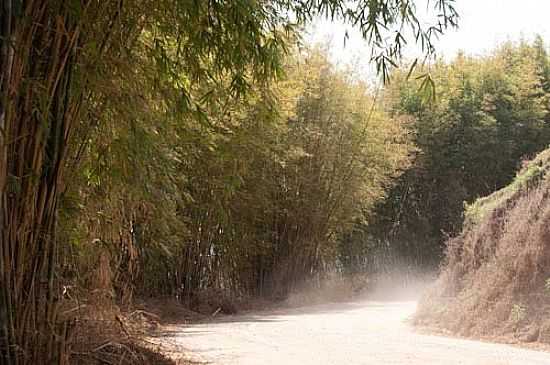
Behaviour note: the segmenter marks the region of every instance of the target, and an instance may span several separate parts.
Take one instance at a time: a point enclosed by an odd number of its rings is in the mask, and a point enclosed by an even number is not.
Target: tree
[[[139,91],[154,89],[156,98],[147,101],[151,107],[185,118],[205,119],[204,109],[219,107],[216,95],[208,90],[198,94],[198,85],[222,85],[230,93],[242,96],[256,83],[266,82],[280,73],[281,59],[294,32],[294,18],[300,25],[318,14],[342,18],[360,27],[366,39],[378,50],[375,60],[384,79],[400,54],[405,39],[400,30],[390,42],[385,42],[384,27],[409,28],[428,54],[434,51],[430,39],[456,23],[456,14],[450,0],[434,1],[435,15],[441,14],[435,25],[424,29],[417,19],[413,2],[403,0],[361,1],[352,7],[342,0],[300,1],[208,1],[194,2],[174,0],[154,1],[80,1],[4,0],[1,7],[0,146],[0,279],[1,357],[9,363],[65,362],[66,328],[58,326],[56,304],[59,294],[56,279],[58,248],[55,240],[59,197],[65,191],[67,158],[75,144],[75,134],[86,136],[79,128],[91,128],[99,122],[112,121],[112,116],[128,116],[128,103],[112,104],[110,98],[121,87],[132,85],[137,87],[131,97],[139,97]]]
[[[377,207],[377,213],[365,228],[371,237],[361,238],[367,247],[390,248],[392,254],[415,266],[434,267],[439,263],[446,238],[458,234],[462,228],[464,205],[507,185],[514,177],[522,162],[547,147],[550,136],[548,93],[545,89],[548,58],[539,40],[534,43],[504,44],[485,57],[468,57],[462,54],[448,64],[440,63],[433,66],[432,72],[438,87],[437,103],[427,104],[419,93],[419,82],[407,81],[405,74],[396,76],[386,95],[394,114],[414,116],[413,130],[418,150],[410,169],[404,172],[390,192],[387,200]]]

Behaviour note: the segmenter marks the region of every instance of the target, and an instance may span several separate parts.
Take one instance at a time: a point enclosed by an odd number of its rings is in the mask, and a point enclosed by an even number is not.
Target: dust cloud
[[[290,307],[297,307],[316,304],[371,300],[382,301],[418,301],[424,292],[435,280],[438,274],[434,271],[421,272],[417,270],[413,271],[406,268],[394,268],[390,271],[370,275],[366,274],[360,274],[347,276],[333,275],[323,280],[303,285],[293,290],[284,303]]]

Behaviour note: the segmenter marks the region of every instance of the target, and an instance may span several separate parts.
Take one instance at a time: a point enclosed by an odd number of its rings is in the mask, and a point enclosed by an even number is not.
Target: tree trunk
[[[55,283],[56,251],[55,229],[57,204],[62,180],[62,173],[71,124],[76,120],[80,105],[81,96],[71,94],[71,80],[75,63],[75,53],[80,27],[70,20],[67,9],[62,2],[42,0],[22,1],[3,0],[0,20],[2,27],[1,63],[0,148],[0,317],[2,325],[0,336],[0,362],[9,364],[62,363],[66,360],[65,338],[66,332],[57,319],[56,305],[58,301]],[[14,4],[20,4],[16,13]]]

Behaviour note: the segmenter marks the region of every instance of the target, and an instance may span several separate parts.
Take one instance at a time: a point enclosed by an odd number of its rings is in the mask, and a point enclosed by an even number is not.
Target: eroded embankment
[[[458,334],[469,336],[499,338],[503,340],[536,341],[550,343],[550,149],[540,154],[520,171],[513,183],[487,197],[480,199],[466,209],[465,229],[459,236],[449,241],[444,265],[436,283],[421,300],[415,319],[417,323],[444,328]]]

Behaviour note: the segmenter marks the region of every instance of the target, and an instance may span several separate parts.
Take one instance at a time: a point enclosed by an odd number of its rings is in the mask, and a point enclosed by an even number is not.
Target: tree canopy
[[[420,22],[415,2],[407,0],[273,0],[269,1],[107,0],[3,0],[0,7],[0,356],[7,363],[67,363],[70,344],[68,322],[60,315],[68,282],[109,291],[111,284],[122,303],[130,302],[134,292],[153,290],[150,278],[156,277],[172,284],[157,289],[187,292],[216,282],[250,290],[259,286],[237,277],[255,269],[252,256],[244,254],[246,239],[267,250],[259,256],[265,270],[275,270],[293,252],[284,250],[307,237],[288,218],[300,207],[309,207],[307,218],[323,222],[316,235],[332,241],[337,221],[356,214],[360,206],[370,206],[406,150],[399,124],[388,124],[389,116],[380,110],[365,111],[369,93],[326,65],[312,69],[319,77],[309,79],[291,66],[301,28],[318,15],[341,20],[359,28],[370,47],[380,76],[386,81],[391,70],[398,65],[407,39],[418,42],[426,55],[434,54],[433,40],[458,21],[452,0],[429,1],[431,25]],[[323,261],[317,242],[307,242],[309,264],[309,276]],[[116,277],[93,284],[98,266]],[[302,82],[298,85],[285,86],[285,71]],[[275,197],[291,194],[304,197],[291,202]],[[274,221],[257,221],[259,213],[273,216]],[[397,147],[392,155],[385,143]],[[248,279],[268,274],[245,274]],[[269,223],[269,230],[258,228]],[[369,119],[369,129],[362,126]]]
[[[390,251],[409,265],[438,265],[448,237],[460,233],[464,217],[464,206],[509,184],[523,163],[548,146],[550,140],[548,70],[550,62],[544,43],[540,37],[533,42],[505,43],[486,56],[474,57],[459,54],[451,63],[440,62],[432,66],[432,74],[437,85],[437,102],[428,104],[419,89],[421,81],[406,77],[406,73],[396,74],[394,82],[386,90],[385,101],[393,117],[399,115],[412,117],[413,141],[417,148],[410,168],[405,171],[390,190],[388,198],[378,205],[367,227],[357,227],[356,237],[347,242],[360,256],[362,264],[373,266],[371,259],[378,260],[377,250]]]

